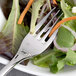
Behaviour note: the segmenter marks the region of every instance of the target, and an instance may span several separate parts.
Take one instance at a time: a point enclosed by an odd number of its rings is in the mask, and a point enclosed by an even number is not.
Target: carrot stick
[[[76,18],[76,16],[71,17],[67,18],[66,18],[57,23],[50,33],[49,36],[50,38],[52,34],[59,28],[62,23],[72,20],[75,20]]]
[[[29,0],[29,1],[27,5],[21,15],[18,21],[18,24],[21,24],[24,18],[24,17],[31,6],[34,0]]]
[[[53,0],[53,3],[57,5],[57,4],[56,0]]]

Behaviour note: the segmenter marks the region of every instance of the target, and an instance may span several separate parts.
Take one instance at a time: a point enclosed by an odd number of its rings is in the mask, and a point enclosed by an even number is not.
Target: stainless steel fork
[[[51,26],[49,30],[47,30],[46,34],[42,37],[40,36],[44,33],[42,32],[45,32],[47,28],[48,28],[50,24],[53,20],[58,14],[60,11],[59,9],[57,12],[47,24],[37,35],[36,33],[45,22],[47,19],[56,8],[54,8],[39,22],[36,26],[35,33],[33,34],[28,33],[28,34],[23,40],[19,49],[17,53],[11,61],[0,71],[0,76],[4,76],[14,68],[14,66],[20,63],[25,60],[37,55],[41,53],[48,48],[48,47],[52,42],[56,36],[58,30],[57,29],[51,37],[50,37],[48,41],[45,41],[46,37],[47,37],[54,26],[60,18],[62,15],[63,14],[61,14],[52,26],[52,28]]]

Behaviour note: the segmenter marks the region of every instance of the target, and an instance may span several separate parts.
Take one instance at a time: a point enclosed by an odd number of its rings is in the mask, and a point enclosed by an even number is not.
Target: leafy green
[[[66,53],[61,52],[56,49],[52,49],[54,50],[50,50],[51,52],[46,53],[48,54],[42,54],[37,56],[32,59],[33,63],[38,66],[43,67],[49,67],[51,72],[53,73],[57,73],[58,72],[66,66],[64,65],[73,66],[76,64],[76,52],[72,51],[73,50],[68,50],[68,52]]]
[[[25,29],[28,34],[29,32],[29,28],[26,24]]]
[[[72,7],[76,5],[74,1],[75,0],[65,0],[65,2],[67,2],[71,7],[72,5]]]
[[[67,4],[68,3],[64,0],[61,0],[61,8],[64,14],[64,18],[75,16],[76,15],[72,13],[72,6]],[[76,31],[76,20],[70,20],[72,21],[65,22],[65,26],[66,25],[75,31]]]
[[[42,54],[37,56],[33,58],[33,62],[34,64],[39,66],[42,67],[48,67],[50,62],[50,58],[54,52],[50,52],[46,54]],[[51,49],[51,51],[52,51],[52,50]]]
[[[76,64],[76,52],[73,51],[69,49],[66,53],[62,52],[62,51],[57,49],[57,48],[54,47],[54,49],[52,49],[47,53],[46,54],[44,53],[37,56],[32,59],[33,63],[38,66],[43,67],[49,67],[51,72],[53,73],[57,73],[58,72],[63,68],[64,68],[65,64],[66,65],[72,66]],[[58,33],[57,39],[57,43],[58,43],[60,47],[66,47],[70,48],[74,45],[76,41],[75,38],[69,30],[63,27],[60,27]],[[64,18],[75,16],[76,15],[72,13],[72,7],[76,4],[71,0],[61,0],[61,7],[64,14]],[[70,21],[64,23],[64,24],[69,27],[75,31],[76,31],[76,20],[72,20]],[[56,1],[60,2],[60,0],[58,0]]]
[[[57,64],[58,60],[55,55],[52,55],[51,60],[51,64],[49,66],[52,73],[56,73],[58,71]]]
[[[56,56],[58,56],[56,57],[63,56],[61,57],[62,59],[64,54],[65,56],[65,53],[58,51],[60,50],[54,49],[53,50],[51,49],[48,53],[44,54],[46,53],[42,54],[41,54],[33,58],[32,60],[35,65],[42,67],[49,67],[49,64],[53,62],[51,61],[54,59],[52,59],[54,54]]]
[[[59,71],[63,68],[65,63],[64,64],[64,60],[58,60],[56,57],[56,62],[52,64],[50,64],[49,68],[50,66],[50,71],[53,73],[57,73]]]
[[[73,46],[75,41],[75,39],[71,32],[65,28],[63,27],[61,27],[58,32],[57,41],[56,39],[57,42],[60,47],[69,47],[69,48]],[[70,17],[75,15],[73,14],[72,14],[71,10],[71,6],[66,3],[68,1],[62,0],[61,3],[61,7],[64,13],[64,17]],[[73,21],[69,21],[65,23],[63,23],[72,29],[76,31],[76,20],[71,20]]]
[[[62,55],[58,57],[59,56],[55,56],[59,54],[54,54],[51,58],[51,63],[49,65],[50,70],[52,73],[56,73],[62,69],[62,67],[63,69],[65,65],[67,65],[72,66],[76,64],[76,52],[72,51],[73,50],[68,50],[68,52],[63,55],[65,56]],[[72,47],[74,45],[75,41],[75,39],[71,32],[63,27],[61,27],[58,32],[57,41],[58,44],[62,47]],[[76,15],[72,13],[72,7],[75,6],[75,2],[74,4],[73,0],[61,0],[61,7],[64,14],[64,18],[75,16]],[[64,24],[66,25],[75,31],[76,31],[76,20],[72,20],[72,21],[65,22]],[[60,52],[56,50],[58,49],[54,49],[57,51],[54,52]]]
[[[51,9],[51,5],[50,0],[47,0],[47,2],[49,5],[50,11]]]
[[[71,7],[71,6],[66,3],[65,0],[61,0],[61,8],[64,13],[64,17],[70,17],[75,15],[72,14]]]
[[[75,39],[73,35],[70,31],[63,27],[62,27],[60,28],[59,29],[57,39],[58,40],[56,40],[59,46],[62,47],[72,47],[74,44]]]
[[[59,2],[62,0],[57,0]]]
[[[72,65],[76,64],[76,53],[74,51],[70,50],[67,52],[67,55],[65,59],[66,64],[69,65],[69,64]]]
[[[14,55],[16,53],[23,39],[27,33],[23,24],[19,25],[17,23],[18,19],[20,15],[19,2],[19,0],[13,0],[13,4],[12,9],[7,22],[2,31],[0,34],[0,42],[3,42],[1,43],[0,44],[1,50],[7,49],[5,50],[7,51],[11,51]],[[5,46],[2,46],[3,45]]]
[[[32,14],[31,23],[31,27],[30,32],[33,33],[35,32],[35,26],[37,19],[38,17],[39,19],[39,12],[41,7],[44,3],[45,0],[35,0],[33,4],[32,5]]]
[[[66,53],[66,57],[61,59],[60,61],[58,58],[53,59],[54,61],[54,63],[52,64],[50,64],[50,68],[51,72],[56,73],[59,71],[66,65],[72,66],[76,64],[76,53],[74,51],[70,50]]]

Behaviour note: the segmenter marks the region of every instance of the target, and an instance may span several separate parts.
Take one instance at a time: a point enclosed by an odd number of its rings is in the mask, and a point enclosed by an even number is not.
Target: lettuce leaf
[[[64,27],[60,27],[62,28],[59,28],[57,39],[56,41],[60,47],[68,47],[69,48],[73,46],[74,44],[75,38],[71,32],[65,28]]]
[[[66,57],[59,60],[59,59],[54,56],[55,60],[54,58],[53,61],[55,63],[51,64],[50,65],[50,71],[54,73],[56,73],[62,69],[62,67],[63,69],[65,65],[72,66],[74,66],[76,63],[76,53],[74,51],[70,50],[66,53]]]
[[[51,60],[51,64],[49,66],[52,73],[54,73],[58,72],[57,64],[58,60],[55,55],[52,55]]]
[[[74,1],[75,0],[65,0],[65,2],[67,2],[71,7],[72,5],[72,7],[76,5]]]
[[[4,25],[4,27],[2,31],[0,33],[0,48],[1,46],[0,51],[10,51],[14,54],[17,52],[20,45],[23,39],[27,33],[23,24],[19,25],[17,23],[18,20],[20,15],[19,0],[13,0],[13,4],[11,12],[7,21],[6,25]]]
[[[75,41],[75,39],[71,32],[63,27],[61,27],[58,32],[57,40],[56,40],[59,46],[62,47],[68,47],[69,48],[73,46]],[[64,13],[64,19],[66,17],[70,17],[75,15],[73,13],[72,15],[71,8],[73,6],[70,6],[68,5],[66,0],[61,0],[61,7]],[[69,27],[73,30],[75,30],[76,32],[76,20],[72,20],[72,21],[65,22],[64,24]]]
[[[76,15],[72,13],[72,6],[67,4],[67,1],[65,0],[61,0],[61,8],[64,14],[64,18],[75,16]],[[70,20],[72,21],[65,22],[65,26],[66,25],[75,31],[76,31],[76,20]],[[70,1],[70,3],[71,3],[71,2]]]
[[[40,55],[36,56],[32,60],[34,64],[41,67],[49,67],[50,64],[52,64],[53,65],[53,62],[54,64],[57,64],[57,63],[55,63],[56,61],[54,62],[54,58],[55,60],[57,59],[55,58],[56,56],[58,57],[59,55],[61,58],[63,58],[63,55],[65,56],[65,53],[61,52],[58,50],[57,49],[50,49],[49,52],[40,54]],[[62,56],[62,57],[61,56]],[[53,61],[52,60],[53,60]]]
[[[44,53],[37,56],[32,59],[33,63],[38,66],[43,67],[49,67],[51,72],[53,73],[57,73],[58,72],[63,68],[64,68],[65,65],[72,66],[76,64],[76,52],[73,51],[69,49],[68,52],[65,53],[55,48],[52,50],[52,49],[47,53],[46,54]],[[63,27],[60,27],[58,32],[57,43],[62,47],[69,47],[69,48],[73,46],[75,41],[75,38],[70,31]],[[64,18],[71,17],[71,16],[75,16],[76,15],[72,13],[71,10],[74,4],[74,2],[72,3],[73,2],[69,2],[69,0],[61,0],[61,5],[62,10],[64,13]],[[69,21],[64,24],[69,27],[75,31],[76,31],[76,20],[71,20],[73,21]],[[59,1],[60,1],[60,0],[56,0]]]
[[[47,67],[45,68],[49,67],[49,68],[52,73],[56,73],[63,69],[65,66],[66,65],[70,66],[74,66],[76,63],[76,52],[69,49],[67,53],[64,53],[60,51],[55,48],[53,50],[49,50],[51,51],[46,54],[42,54],[37,56],[32,59],[33,63],[38,66],[43,67]]]
[[[32,16],[31,20],[31,24],[30,28],[31,26],[30,32],[33,33],[35,32],[35,26],[37,19],[38,17],[39,19],[39,12],[41,7],[44,3],[45,0],[35,0],[33,4],[32,5]]]
[[[45,54],[41,54],[33,58],[32,60],[35,65],[42,67],[49,67],[49,63],[51,62],[50,59],[54,52],[53,53],[51,49],[51,52]]]
[[[75,41],[75,39],[71,32],[63,27],[61,27],[58,32],[57,40],[56,40],[59,46],[62,47],[69,47],[69,48],[73,46]],[[73,14],[72,14],[71,10],[71,6],[67,5],[67,0],[62,0],[61,3],[61,7],[64,13],[64,18],[66,17],[70,17],[75,15]],[[72,20],[72,21],[65,22],[64,24],[72,29],[76,31],[76,20]]]

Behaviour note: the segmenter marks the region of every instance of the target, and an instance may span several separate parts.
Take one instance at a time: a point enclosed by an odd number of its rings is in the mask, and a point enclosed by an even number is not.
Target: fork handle
[[[27,59],[31,57],[30,54],[26,54],[24,55],[21,53],[18,54],[20,55],[16,54],[15,57],[3,68],[0,72],[0,76],[4,76],[8,74],[14,67],[16,65]]]
[[[0,76],[6,76],[8,73],[9,72],[12,70],[15,65],[14,66],[12,62],[8,63],[0,72]]]

